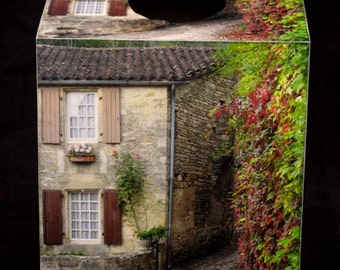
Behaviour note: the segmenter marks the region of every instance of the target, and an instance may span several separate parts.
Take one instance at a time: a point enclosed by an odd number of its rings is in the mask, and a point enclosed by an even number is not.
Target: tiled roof
[[[214,53],[214,49],[210,48],[164,47],[117,48],[89,48],[69,47],[45,45],[37,45],[38,77],[38,81],[73,80],[80,81],[89,80],[132,81],[158,81],[160,82],[187,81],[196,76],[211,71],[214,65],[211,57]]]

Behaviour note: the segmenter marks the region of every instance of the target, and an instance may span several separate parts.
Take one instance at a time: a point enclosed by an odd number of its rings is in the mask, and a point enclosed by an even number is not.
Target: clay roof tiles
[[[70,47],[46,45],[37,45],[38,77],[38,81],[77,80],[81,81],[92,80],[138,81],[186,81],[196,76],[209,71],[213,68],[214,64],[212,57],[215,52],[213,48],[181,47],[152,47],[130,48],[90,48]]]

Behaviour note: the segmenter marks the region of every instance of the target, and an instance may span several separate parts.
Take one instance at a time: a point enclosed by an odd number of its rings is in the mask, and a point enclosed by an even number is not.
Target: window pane
[[[98,227],[98,223],[96,222],[91,222],[90,225],[92,227],[89,227],[93,230],[97,229]]]
[[[79,138],[88,138],[87,133],[85,128],[81,128],[80,130],[79,128]]]
[[[95,130],[93,128],[89,128],[88,131],[88,138],[95,138]]]
[[[87,125],[86,121],[86,117],[79,117],[79,127],[86,127],[86,123]]]
[[[96,231],[91,231],[91,239],[97,239],[98,237],[98,232]]]
[[[81,234],[81,239],[89,239],[88,235],[88,231],[82,231]]]
[[[98,213],[94,212],[91,212],[90,217],[91,220],[97,220],[98,218]]]
[[[90,193],[90,200],[93,201],[97,201],[98,199],[98,193]]]
[[[71,199],[72,201],[77,200],[78,200],[79,196],[79,193],[71,193]]]
[[[97,210],[98,206],[98,204],[96,203],[90,203],[90,210]]]
[[[96,95],[92,94],[88,94],[87,96],[88,98],[88,102],[86,103],[90,104],[94,104],[94,96]]]
[[[94,128],[95,124],[95,120],[94,117],[89,117],[88,120],[88,127],[90,128]]]
[[[79,203],[75,202],[72,202],[71,205],[71,209],[74,210],[79,210]]]
[[[77,125],[77,118],[75,117],[71,117],[70,120],[70,127],[77,127],[78,123]]]
[[[81,116],[85,116],[86,114],[86,106],[79,106],[79,115]]]
[[[88,116],[94,116],[95,112],[94,110],[94,106],[88,106]]]

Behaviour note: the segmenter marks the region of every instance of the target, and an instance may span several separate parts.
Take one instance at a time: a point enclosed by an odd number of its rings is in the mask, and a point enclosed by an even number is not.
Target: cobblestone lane
[[[171,269],[175,270],[237,270],[237,265],[238,259],[237,250],[233,249],[230,247],[226,247],[206,256],[198,258],[188,261],[184,263],[179,266],[176,266]]]

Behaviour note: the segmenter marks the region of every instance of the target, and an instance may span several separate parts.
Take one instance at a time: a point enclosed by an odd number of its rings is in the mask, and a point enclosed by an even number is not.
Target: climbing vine
[[[303,44],[233,43],[217,52],[216,57],[220,60],[217,69],[222,76],[234,75],[238,82],[235,88],[224,101],[219,103],[212,111],[214,117],[219,118],[227,115],[227,134],[228,141],[222,145],[226,156],[233,156],[234,164],[236,171],[233,190],[233,206],[235,217],[235,228],[238,233],[238,249],[241,269],[299,269],[299,258],[303,173],[305,134],[307,89],[308,45]]]
[[[236,5],[243,18],[246,23],[246,28],[238,30],[234,33],[234,37],[246,37],[251,39],[264,40],[268,39],[277,40],[307,40],[308,37],[306,21],[304,11],[303,0],[236,0],[235,6]]]

